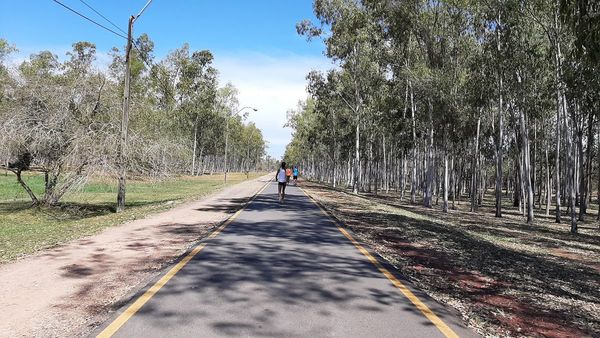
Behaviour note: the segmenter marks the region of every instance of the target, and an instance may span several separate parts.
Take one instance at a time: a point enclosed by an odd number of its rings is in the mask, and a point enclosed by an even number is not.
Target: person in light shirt
[[[284,200],[285,196],[285,189],[289,178],[286,174],[286,163],[282,162],[280,167],[279,167],[277,172],[275,178],[278,183],[278,191],[279,201],[281,204]]]

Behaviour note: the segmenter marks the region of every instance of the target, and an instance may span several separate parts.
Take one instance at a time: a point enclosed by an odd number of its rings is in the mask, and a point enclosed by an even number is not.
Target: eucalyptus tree
[[[326,155],[330,163],[331,172],[329,173],[333,187],[337,186],[339,178],[341,160],[346,158],[345,153],[340,154],[341,144],[343,140],[347,139],[349,132],[348,128],[342,128],[352,123],[349,112],[351,111],[347,105],[343,96],[341,95],[343,83],[342,74],[331,69],[326,75],[315,71],[309,73],[307,77],[308,81],[307,89],[309,93],[314,100],[306,103],[314,105],[313,109],[318,119],[317,123],[324,128],[323,132],[318,134],[321,136],[319,141],[326,145],[327,150]],[[291,111],[292,116],[297,112]],[[306,108],[299,106],[300,110]]]
[[[587,208],[588,190],[591,190],[592,149],[594,142],[594,126],[600,119],[600,108],[598,102],[600,87],[600,82],[595,74],[599,72],[600,50],[600,23],[597,19],[600,14],[600,5],[594,1],[579,1],[573,2],[562,0],[560,4],[560,21],[572,31],[573,47],[568,56],[568,65],[566,75],[570,84],[569,87],[574,88],[571,92],[576,102],[575,108],[581,112],[583,120],[587,120],[586,157],[584,170],[583,160],[582,129],[578,130],[578,134],[580,162],[580,197],[579,202],[580,206],[579,219],[583,221]],[[600,163],[599,161],[598,190],[600,192]],[[600,219],[600,208],[597,218]],[[600,160],[600,150],[597,156]]]
[[[8,104],[15,99],[11,93],[16,83],[14,78],[10,76],[8,67],[5,63],[8,56],[13,53],[17,51],[16,47],[10,44],[7,40],[0,38],[0,114],[5,114],[9,111]],[[0,118],[8,118],[8,116],[0,115]]]
[[[339,67],[326,75],[313,73],[308,77],[309,101],[291,115],[290,124],[295,133],[285,155],[300,159],[316,155],[334,163],[332,172],[323,176],[337,184],[337,165],[348,159],[348,182],[354,192],[383,188],[389,191],[390,182],[394,181],[403,199],[407,169],[411,174],[411,201],[415,204],[418,191],[423,197],[423,205],[430,207],[443,194],[442,210],[447,211],[450,195],[470,194],[471,210],[476,212],[493,180],[496,217],[502,217],[503,190],[514,195],[514,200],[528,222],[534,222],[536,198],[539,209],[545,196],[546,214],[550,211],[552,194],[555,193],[555,214],[558,222],[565,204],[570,215],[572,233],[577,231],[575,210],[579,206],[579,219],[583,221],[591,193],[595,136],[599,119],[597,64],[599,52],[595,18],[599,6],[587,1],[537,0],[533,1],[503,0],[481,1],[315,0],[314,7],[320,26],[305,20],[297,25],[298,32],[310,38],[322,37],[328,55]],[[354,141],[347,140],[349,127],[353,129]],[[554,153],[548,150],[554,144]]]
[[[298,33],[311,38],[328,34],[324,39],[327,49],[326,55],[336,61],[343,70],[342,77],[347,84],[341,87],[338,93],[355,116],[355,144],[353,176],[353,192],[358,194],[359,186],[363,185],[361,166],[361,127],[364,117],[367,112],[365,108],[369,90],[371,90],[370,83],[373,76],[378,71],[377,66],[373,61],[379,53],[380,40],[375,32],[377,28],[367,9],[356,1],[350,0],[316,0],[314,5],[316,17],[319,19],[321,27],[328,26],[327,30],[317,27],[308,21],[301,22],[297,26]]]
[[[217,70],[211,66],[213,58],[212,54],[208,50],[194,52],[190,58],[186,59],[181,67],[177,88],[180,93],[180,109],[191,126],[193,131],[193,146],[192,161],[190,173],[194,175],[197,156],[198,133],[200,128],[204,121],[203,115],[205,116],[215,105],[217,86]]]
[[[120,104],[122,100],[123,58],[116,47],[112,51],[113,61],[107,70],[98,69],[95,64],[96,47],[92,42],[76,42],[64,61],[49,51],[36,52],[16,67],[7,67],[5,58],[16,49],[5,40],[0,39],[0,166],[15,173],[18,182],[28,194],[34,205],[55,206],[68,191],[84,183],[92,175],[113,175],[115,171],[115,145],[119,136]],[[241,118],[226,117],[223,113],[225,103],[218,100],[220,93],[228,92],[228,103],[235,103],[235,92],[230,85],[218,90],[217,71],[212,65],[213,57],[209,51],[190,52],[186,45],[155,64],[153,54],[154,44],[145,33],[134,41],[136,47],[132,52],[132,102],[129,151],[126,159],[130,174],[137,176],[161,176],[204,172],[205,167],[203,151],[210,156],[211,171],[222,169],[222,138],[227,121],[232,124],[232,137],[236,152],[232,161],[237,171],[263,167],[266,143],[261,132],[255,126],[242,124]],[[37,195],[21,174],[28,170],[42,172],[45,181],[43,195]],[[194,161],[199,158],[203,163],[194,168]]]
[[[532,152],[530,148],[531,142],[530,134],[531,126],[541,114],[538,91],[543,75],[543,68],[540,64],[545,57],[545,49],[543,43],[544,38],[526,16],[523,8],[516,7],[513,15],[506,17],[505,22],[508,29],[505,39],[505,43],[511,55],[505,55],[505,61],[510,68],[510,72],[506,71],[507,105],[507,110],[513,113],[515,133],[520,138],[515,143],[515,161],[519,163],[519,180],[522,190],[523,211],[527,216],[527,222],[531,223],[534,218],[535,153],[535,148],[533,152],[534,160],[530,160]]]

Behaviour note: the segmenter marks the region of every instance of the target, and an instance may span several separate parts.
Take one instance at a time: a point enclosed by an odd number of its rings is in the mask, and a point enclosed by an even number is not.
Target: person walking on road
[[[289,184],[292,174],[292,172],[291,168],[287,168],[286,171],[286,182]]]
[[[285,197],[285,191],[286,185],[289,179],[286,174],[286,163],[282,162],[280,167],[277,172],[275,178],[278,183],[278,190],[279,202],[283,202],[283,201]]]
[[[295,166],[297,165],[293,166],[293,177],[294,185],[297,185],[297,180],[299,175],[299,171],[297,166]]]

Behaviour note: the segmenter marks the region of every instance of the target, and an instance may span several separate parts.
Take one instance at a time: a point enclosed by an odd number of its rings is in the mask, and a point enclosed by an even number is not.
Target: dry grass
[[[570,234],[568,224],[555,224],[552,217],[538,216],[534,224],[528,225],[518,211],[508,207],[510,201],[506,200],[504,218],[494,218],[491,199],[486,201],[477,213],[469,213],[465,204],[447,213],[441,212],[441,205],[430,209],[401,202],[393,195],[376,196],[370,195],[355,196],[345,191],[307,182],[306,186],[309,193],[352,230],[361,239],[432,297],[459,310],[467,323],[487,335],[567,337],[600,335],[600,231],[594,214],[587,223],[580,223],[580,234]]]

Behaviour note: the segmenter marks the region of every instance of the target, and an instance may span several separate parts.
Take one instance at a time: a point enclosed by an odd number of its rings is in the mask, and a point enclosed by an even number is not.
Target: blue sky
[[[253,105],[260,110],[251,114],[249,119],[261,128],[269,144],[268,153],[277,158],[281,157],[290,138],[290,131],[283,128],[286,110],[296,107],[297,101],[306,97],[304,76],[312,69],[328,69],[331,63],[323,56],[323,45],[318,41],[308,42],[296,34],[295,24],[302,19],[314,19],[311,0],[234,1],[200,0],[154,0],[134,26],[134,36],[146,32],[155,43],[155,55],[159,58],[188,41],[191,50],[210,49],[215,55],[215,66],[220,70],[222,83],[231,82],[240,90],[240,105]],[[62,7],[51,0],[34,0],[22,1],[0,0],[0,36],[15,44],[20,51],[14,58],[15,62],[41,50],[50,50],[62,57],[73,42],[85,40],[97,44],[99,64],[108,62],[107,52],[114,46],[123,47],[125,40],[96,26]],[[147,0],[83,0],[126,31],[128,16],[139,12]],[[113,27],[78,0],[59,0],[65,4],[109,27]]]

